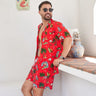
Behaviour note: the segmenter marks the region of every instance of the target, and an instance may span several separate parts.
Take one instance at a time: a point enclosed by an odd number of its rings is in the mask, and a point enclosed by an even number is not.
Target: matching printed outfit
[[[39,42],[40,44],[39,35],[40,29],[43,23],[39,24],[38,27],[37,43],[36,53],[34,63],[32,66],[31,70],[30,70],[28,75],[26,79],[27,80],[29,80],[33,82],[33,87],[40,88],[48,88],[52,90],[53,87],[54,75],[59,73],[58,67],[53,65],[53,63],[54,59],[55,59],[59,58],[62,52],[63,48],[63,40],[67,37],[71,37],[70,33],[69,32],[64,26],[61,22],[56,21],[52,19],[50,19],[46,27],[45,26],[45,30],[42,32],[41,39],[41,49],[40,56],[38,56]]]

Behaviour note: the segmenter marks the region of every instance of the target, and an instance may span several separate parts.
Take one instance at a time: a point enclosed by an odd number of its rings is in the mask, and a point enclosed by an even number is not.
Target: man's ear
[[[37,12],[40,14],[40,11]]]

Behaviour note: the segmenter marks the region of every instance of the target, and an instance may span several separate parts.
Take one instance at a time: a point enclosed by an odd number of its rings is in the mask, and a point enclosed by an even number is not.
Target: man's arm
[[[62,55],[65,59],[71,47],[72,41],[72,37],[70,33],[66,28],[61,22],[55,24],[55,29],[56,33],[60,40],[63,40],[63,49],[61,55],[61,57]],[[62,38],[61,39],[61,37],[62,37]]]
[[[63,50],[61,54],[61,57],[62,55],[65,59],[71,47],[72,41],[72,37],[66,37],[63,42]],[[54,60],[53,63],[54,66],[59,66],[59,63],[63,61],[63,59],[59,58],[58,58]]]
[[[72,41],[72,37],[66,37],[63,42],[63,50],[61,54],[65,59],[71,47]]]
[[[53,64],[54,66],[58,66],[60,62],[62,62],[64,59],[62,59],[60,58],[62,55],[65,59],[71,47],[71,44],[72,44],[72,38],[68,30],[63,26],[63,24],[59,22],[55,24],[55,31],[56,31],[56,33],[60,40],[63,40],[63,49],[61,54],[60,57],[59,57],[53,61]],[[64,38],[61,38],[61,36]],[[63,39],[64,39],[64,40]]]

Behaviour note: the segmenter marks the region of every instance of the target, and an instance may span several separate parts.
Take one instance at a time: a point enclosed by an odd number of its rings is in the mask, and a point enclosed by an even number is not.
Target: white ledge
[[[92,74],[78,69],[71,67],[61,64],[58,66],[58,69],[62,71],[73,75],[81,78],[89,81],[96,84],[96,74]]]

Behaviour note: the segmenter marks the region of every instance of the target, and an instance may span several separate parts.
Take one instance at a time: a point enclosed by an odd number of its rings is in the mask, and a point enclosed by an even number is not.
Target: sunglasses
[[[43,11],[46,12],[49,10],[49,12],[52,12],[54,10],[52,8],[46,9],[48,8],[43,8]]]

